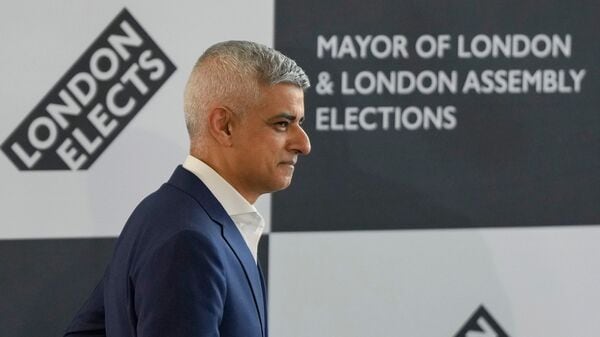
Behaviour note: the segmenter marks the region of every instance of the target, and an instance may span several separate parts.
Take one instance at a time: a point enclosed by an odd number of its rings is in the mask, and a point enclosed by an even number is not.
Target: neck
[[[253,205],[261,194],[251,193],[248,190],[244,188],[237,175],[232,172],[236,172],[232,169],[238,166],[225,160],[226,156],[220,156],[210,155],[210,153],[219,153],[216,151],[195,151],[190,149],[190,155],[200,160],[209,166],[214,170],[236,190],[245,199]]]

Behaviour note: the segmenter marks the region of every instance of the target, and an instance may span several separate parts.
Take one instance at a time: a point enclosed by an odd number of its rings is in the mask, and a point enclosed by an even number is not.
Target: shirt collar
[[[229,216],[247,213],[258,213],[257,209],[251,204],[230,184],[213,169],[207,164],[191,155],[188,155],[183,164],[183,167],[198,177],[207,187],[221,204]]]

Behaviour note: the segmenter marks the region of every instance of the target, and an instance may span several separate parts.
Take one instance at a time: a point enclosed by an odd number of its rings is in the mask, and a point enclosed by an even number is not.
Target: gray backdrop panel
[[[411,1],[302,1],[278,0],[276,4],[276,23],[275,46],[298,61],[307,71],[313,83],[306,96],[306,129],[312,140],[313,150],[309,156],[301,159],[291,188],[273,196],[273,231],[312,231],[329,230],[533,226],[592,224],[600,222],[600,132],[600,94],[599,64],[600,43],[596,36],[600,26],[596,16],[600,9],[598,1],[565,2],[561,1],[492,1],[475,5],[470,2]],[[586,69],[580,93],[564,94],[533,93],[480,95],[474,94],[396,94],[344,95],[340,93],[341,73],[346,70],[351,77],[364,70],[389,72],[404,70],[416,72],[427,70],[457,71],[461,78],[470,70],[526,69],[533,72],[538,69]],[[323,131],[316,128],[316,107],[337,107],[339,121],[345,106],[433,107],[455,105],[457,124],[454,129],[382,129],[381,117],[367,116],[372,121],[379,121],[379,128],[372,131]],[[460,33],[471,40],[476,34],[522,34],[530,37],[541,34],[573,37],[571,57],[543,58],[458,58],[456,39]],[[410,57],[377,59],[368,53],[366,58],[317,56],[317,37],[350,36],[387,35],[401,34],[407,38]],[[442,58],[425,59],[416,56],[414,43],[423,34],[449,34],[453,39],[453,49]],[[327,71],[333,80],[335,92],[331,95],[317,94],[322,71]]]

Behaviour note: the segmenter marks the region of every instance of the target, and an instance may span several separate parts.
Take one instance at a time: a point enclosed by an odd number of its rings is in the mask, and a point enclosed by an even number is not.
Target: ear
[[[213,109],[209,112],[208,121],[208,128],[210,133],[215,140],[222,145],[228,147],[232,145],[231,129],[232,117],[233,117],[231,111],[222,107],[218,107]]]

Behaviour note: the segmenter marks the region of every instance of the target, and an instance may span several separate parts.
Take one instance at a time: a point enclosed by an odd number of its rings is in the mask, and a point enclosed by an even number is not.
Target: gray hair
[[[184,106],[186,126],[191,139],[198,141],[206,126],[206,116],[210,105],[214,102],[225,104],[236,113],[241,113],[252,104],[257,101],[261,93],[261,86],[269,86],[282,83],[294,85],[304,90],[310,87],[309,79],[302,68],[298,66],[294,60],[273,49],[257,43],[246,41],[226,41],[214,45],[207,49],[197,61],[191,73],[185,89],[184,98]]]

